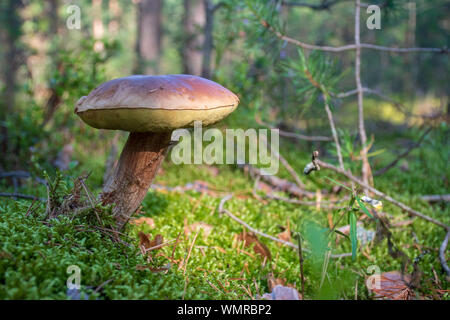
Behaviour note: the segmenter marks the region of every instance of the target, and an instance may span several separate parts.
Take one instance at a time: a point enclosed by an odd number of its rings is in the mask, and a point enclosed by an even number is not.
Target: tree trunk
[[[108,180],[103,189],[101,196],[102,204],[114,204],[113,213],[117,221],[117,227],[119,231],[128,221],[133,213],[137,210],[145,196],[166,154],[171,138],[171,133],[135,133],[131,132],[113,174]]]
[[[159,73],[159,61],[161,49],[161,31],[162,0],[140,0],[138,7],[138,27],[137,25],[138,34],[136,46],[138,61],[136,69],[136,73],[155,74]]]
[[[11,156],[8,144],[8,129],[2,124],[7,118],[7,116],[13,113],[15,101],[16,77],[19,64],[19,57],[21,53],[17,42],[18,42],[21,35],[21,28],[22,20],[18,11],[23,5],[22,1],[16,0],[8,0],[6,4],[3,6],[5,11],[4,15],[5,19],[0,22],[0,31],[4,55],[4,59],[5,63],[2,66],[4,89],[0,103],[1,108],[0,109],[0,147],[3,155],[5,155],[0,161],[0,165],[4,170],[6,169],[9,156]]]
[[[202,72],[202,50],[204,39],[204,30],[206,15],[203,0],[184,0],[184,10],[183,25],[185,32],[185,41],[182,49],[183,63],[184,73],[200,76]]]

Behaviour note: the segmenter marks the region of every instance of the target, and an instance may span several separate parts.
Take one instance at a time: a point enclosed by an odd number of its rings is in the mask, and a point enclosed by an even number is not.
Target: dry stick
[[[153,250],[161,248],[167,246],[171,245],[174,242],[176,242],[176,239],[172,239],[174,240],[170,240],[161,244],[148,248],[144,250],[145,253]]]
[[[335,166],[317,159],[318,164],[322,167],[328,169],[332,170],[338,173],[343,175],[354,182],[378,196],[385,199],[386,201],[390,202],[398,207],[414,216],[419,217],[432,223],[442,227],[447,230],[450,230],[450,226],[447,225],[426,215],[419,212],[396,200],[382,192],[367,184],[362,181],[354,176],[350,173]]]
[[[275,157],[279,159],[279,160],[291,175],[294,179],[297,184],[300,188],[304,188],[306,187],[304,183],[301,180],[298,175],[285,158],[276,150],[268,143],[266,138],[264,135],[260,135],[260,139],[262,139],[263,144],[270,147],[271,151],[271,152]]]
[[[445,194],[443,195],[425,195],[420,197],[420,199],[431,203],[435,202],[439,202],[441,201],[446,202],[450,202],[450,194]]]
[[[273,186],[292,195],[299,197],[303,197],[305,196],[309,198],[315,198],[315,193],[300,188],[295,184],[284,179],[282,179],[274,175],[267,174],[264,169],[260,169],[252,166],[248,164],[237,164],[238,167],[245,170],[248,170],[251,176],[261,176],[261,179]]]
[[[23,194],[17,193],[0,193],[0,197],[9,197],[26,199],[31,200],[45,202],[46,200],[47,199],[37,197],[30,195]]]
[[[398,110],[406,115],[405,116],[425,119],[430,118],[432,119],[438,116],[442,115],[443,114],[434,115],[430,115],[428,114],[424,115],[413,113],[407,110],[406,109],[405,105],[373,89],[363,87],[363,92],[377,96],[380,98],[389,102]],[[349,91],[341,93],[336,94],[332,94],[332,96],[339,98],[344,98],[349,97],[358,93],[358,89],[354,89]]]
[[[359,134],[361,141],[362,148],[361,152],[362,162],[362,177],[364,184],[368,185],[369,183],[370,165],[368,161],[366,145],[367,143],[367,137],[364,124],[363,92],[362,88],[361,79],[361,58],[360,35],[360,0],[356,0],[355,7],[355,43],[357,46],[356,50],[355,63],[355,79],[357,87],[357,91],[358,113],[358,126]],[[367,195],[367,188],[364,188],[364,191]]]
[[[295,39],[289,37],[276,30],[276,29],[265,20],[258,16],[260,22],[265,28],[269,30],[277,37],[282,40],[305,49],[312,50],[317,50],[331,52],[340,52],[354,50],[363,48],[364,49],[368,49],[398,53],[428,52],[443,53],[448,54],[450,49],[444,48],[400,48],[388,47],[370,44],[362,43],[358,45],[352,44],[336,47],[330,46],[323,46],[308,44]]]
[[[91,205],[92,209],[94,209],[94,212],[96,216],[98,222],[101,224],[102,222],[96,210],[95,211],[95,206],[96,206],[93,199],[92,200],[91,194],[86,185],[84,181],[84,178],[83,178],[79,180],[84,190],[89,201]]]
[[[195,235],[190,247],[186,260],[184,263],[184,268],[183,275],[185,275],[186,271],[186,269],[190,256],[192,249],[194,245],[199,232],[198,230],[197,233]]]
[[[320,10],[326,10],[330,9],[330,7],[343,2],[344,0],[335,0],[329,1],[325,0],[318,4],[312,4],[303,2],[287,1],[283,1],[282,0],[281,5],[286,6],[306,7],[315,10],[319,11]]]
[[[224,205],[226,201],[232,198],[232,195],[230,194],[221,199],[221,200],[218,207],[218,211],[220,214],[224,213],[237,222],[252,232],[256,234],[271,240],[285,245],[293,248],[299,251],[299,247],[293,243],[288,241],[285,241],[280,239],[264,233],[252,227],[242,220],[237,217],[229,211],[228,210],[223,208]],[[333,258],[337,258],[351,256],[351,253],[343,253],[345,254],[340,254],[330,256]],[[307,252],[311,252],[309,250],[305,249],[303,249],[303,251]]]
[[[267,127],[271,129],[278,129],[279,135],[282,136],[292,138],[296,138],[300,140],[311,141],[329,141],[333,140],[329,137],[321,136],[309,136],[297,133],[291,132],[286,131],[275,128],[264,122],[258,117],[255,117],[255,121],[259,124]]]
[[[440,247],[439,252],[439,257],[442,267],[446,273],[449,278],[450,276],[450,269],[446,261],[445,255],[446,247],[447,247],[450,235],[450,230],[448,230],[444,239]]]
[[[333,137],[336,147],[337,154],[339,162],[341,169],[345,170],[339,140],[339,139],[336,128],[335,127],[333,116],[326,98],[325,94],[323,94],[323,96],[325,108],[328,118]]]
[[[295,138],[302,140],[309,141],[329,141],[333,140],[329,137],[321,136],[308,136],[296,133],[286,131],[282,130],[279,130],[279,135],[284,137]]]
[[[401,159],[405,157],[414,149],[420,146],[424,139],[427,135],[432,129],[431,127],[424,132],[416,143],[408,148],[402,153],[393,161],[382,169],[378,170],[373,174],[376,175],[381,175],[388,171],[390,169],[394,167],[400,160]]]
[[[316,206],[318,202],[314,201],[305,201],[287,198],[271,194],[266,194],[265,197],[271,199],[285,202],[294,204],[310,206]],[[342,202],[349,199],[346,197],[342,199],[334,201],[320,201],[321,206],[328,209],[335,208],[341,208],[332,204],[335,203]]]

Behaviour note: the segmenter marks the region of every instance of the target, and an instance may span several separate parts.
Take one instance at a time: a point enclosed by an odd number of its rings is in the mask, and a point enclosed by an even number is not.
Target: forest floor
[[[355,260],[350,256],[326,259],[328,250],[337,255],[351,252],[351,242],[344,236],[320,237],[336,224],[338,228],[348,225],[347,217],[339,220],[340,211],[322,206],[294,204],[265,198],[266,192],[273,192],[270,186],[263,185],[254,193],[255,179],[235,166],[176,165],[166,160],[154,183],[160,187],[150,191],[119,242],[92,223],[92,212],[75,216],[65,215],[46,220],[46,203],[24,199],[0,198],[0,299],[70,299],[66,284],[71,274],[67,268],[73,264],[81,269],[81,291],[88,299],[255,299],[270,291],[275,283],[293,287],[307,299],[369,299],[374,297],[366,288],[366,279],[376,270],[382,273],[402,270],[402,258],[390,256],[386,237],[371,238],[378,224],[360,211],[358,215],[361,233]],[[448,155],[450,147],[445,134],[437,130],[436,134],[384,175],[375,177],[375,187],[421,212],[450,225],[450,206],[445,203],[430,204],[420,199],[420,195],[449,193]],[[416,260],[421,273],[414,273],[420,284],[417,288],[403,287],[414,297],[421,299],[450,299],[449,288],[438,257],[438,250],[445,236],[443,229],[426,221],[412,217],[388,202],[383,201],[383,208],[378,212],[389,219],[393,243],[412,261]],[[87,152],[77,154],[78,166],[65,172],[56,194],[61,200],[72,191],[75,178],[90,170],[91,176],[84,182],[96,195],[100,190],[104,161]],[[298,250],[263,237],[256,239],[242,233],[245,228],[225,214],[220,214],[218,208],[221,198],[232,193],[232,198],[224,203],[224,208],[259,231],[298,244],[298,231],[302,235],[304,288],[302,288]],[[302,151],[295,142],[283,141],[280,151],[299,174],[311,159],[311,150]],[[300,175],[308,190],[325,190],[332,192],[334,186],[325,176],[347,184],[344,178],[325,169],[306,176]],[[32,194],[46,199],[46,187],[32,179],[23,179],[18,191],[23,194]],[[388,149],[403,150],[402,140],[415,140],[416,136],[390,135]],[[396,154],[385,151],[382,157],[375,156],[372,161],[375,168],[381,168],[395,158]],[[347,192],[344,188],[339,194],[323,195],[324,200],[344,198]],[[279,177],[292,180],[288,172],[281,166]],[[147,252],[142,250],[159,243],[166,245]],[[4,192],[14,192],[13,186],[2,186]],[[412,263],[406,266],[405,273],[413,273]],[[325,154],[322,160],[333,161],[334,156]],[[275,192],[278,196],[289,197],[285,192]],[[386,138],[378,135],[377,142]],[[359,170],[356,163],[353,172]]]

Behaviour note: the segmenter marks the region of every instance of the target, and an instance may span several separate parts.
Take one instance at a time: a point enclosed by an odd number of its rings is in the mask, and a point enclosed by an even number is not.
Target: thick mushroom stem
[[[118,163],[113,173],[104,186],[101,198],[103,204],[115,204],[113,210],[113,214],[117,221],[117,226],[118,230],[122,229],[139,206],[143,200],[165,156],[170,143],[171,136],[171,132],[157,133],[147,132],[141,133],[135,132],[131,132],[123,149]]]

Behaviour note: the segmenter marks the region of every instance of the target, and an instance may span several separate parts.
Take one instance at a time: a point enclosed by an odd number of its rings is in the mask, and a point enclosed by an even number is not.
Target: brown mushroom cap
[[[76,104],[75,113],[85,122],[94,128],[122,130],[133,132],[160,132],[169,131],[179,128],[192,126],[195,121],[201,121],[203,125],[212,124],[224,118],[236,108],[239,102],[238,97],[230,91],[217,83],[200,77],[189,75],[173,75],[155,76],[136,75],[127,77],[115,79],[104,83],[95,89],[86,97],[82,97]]]

